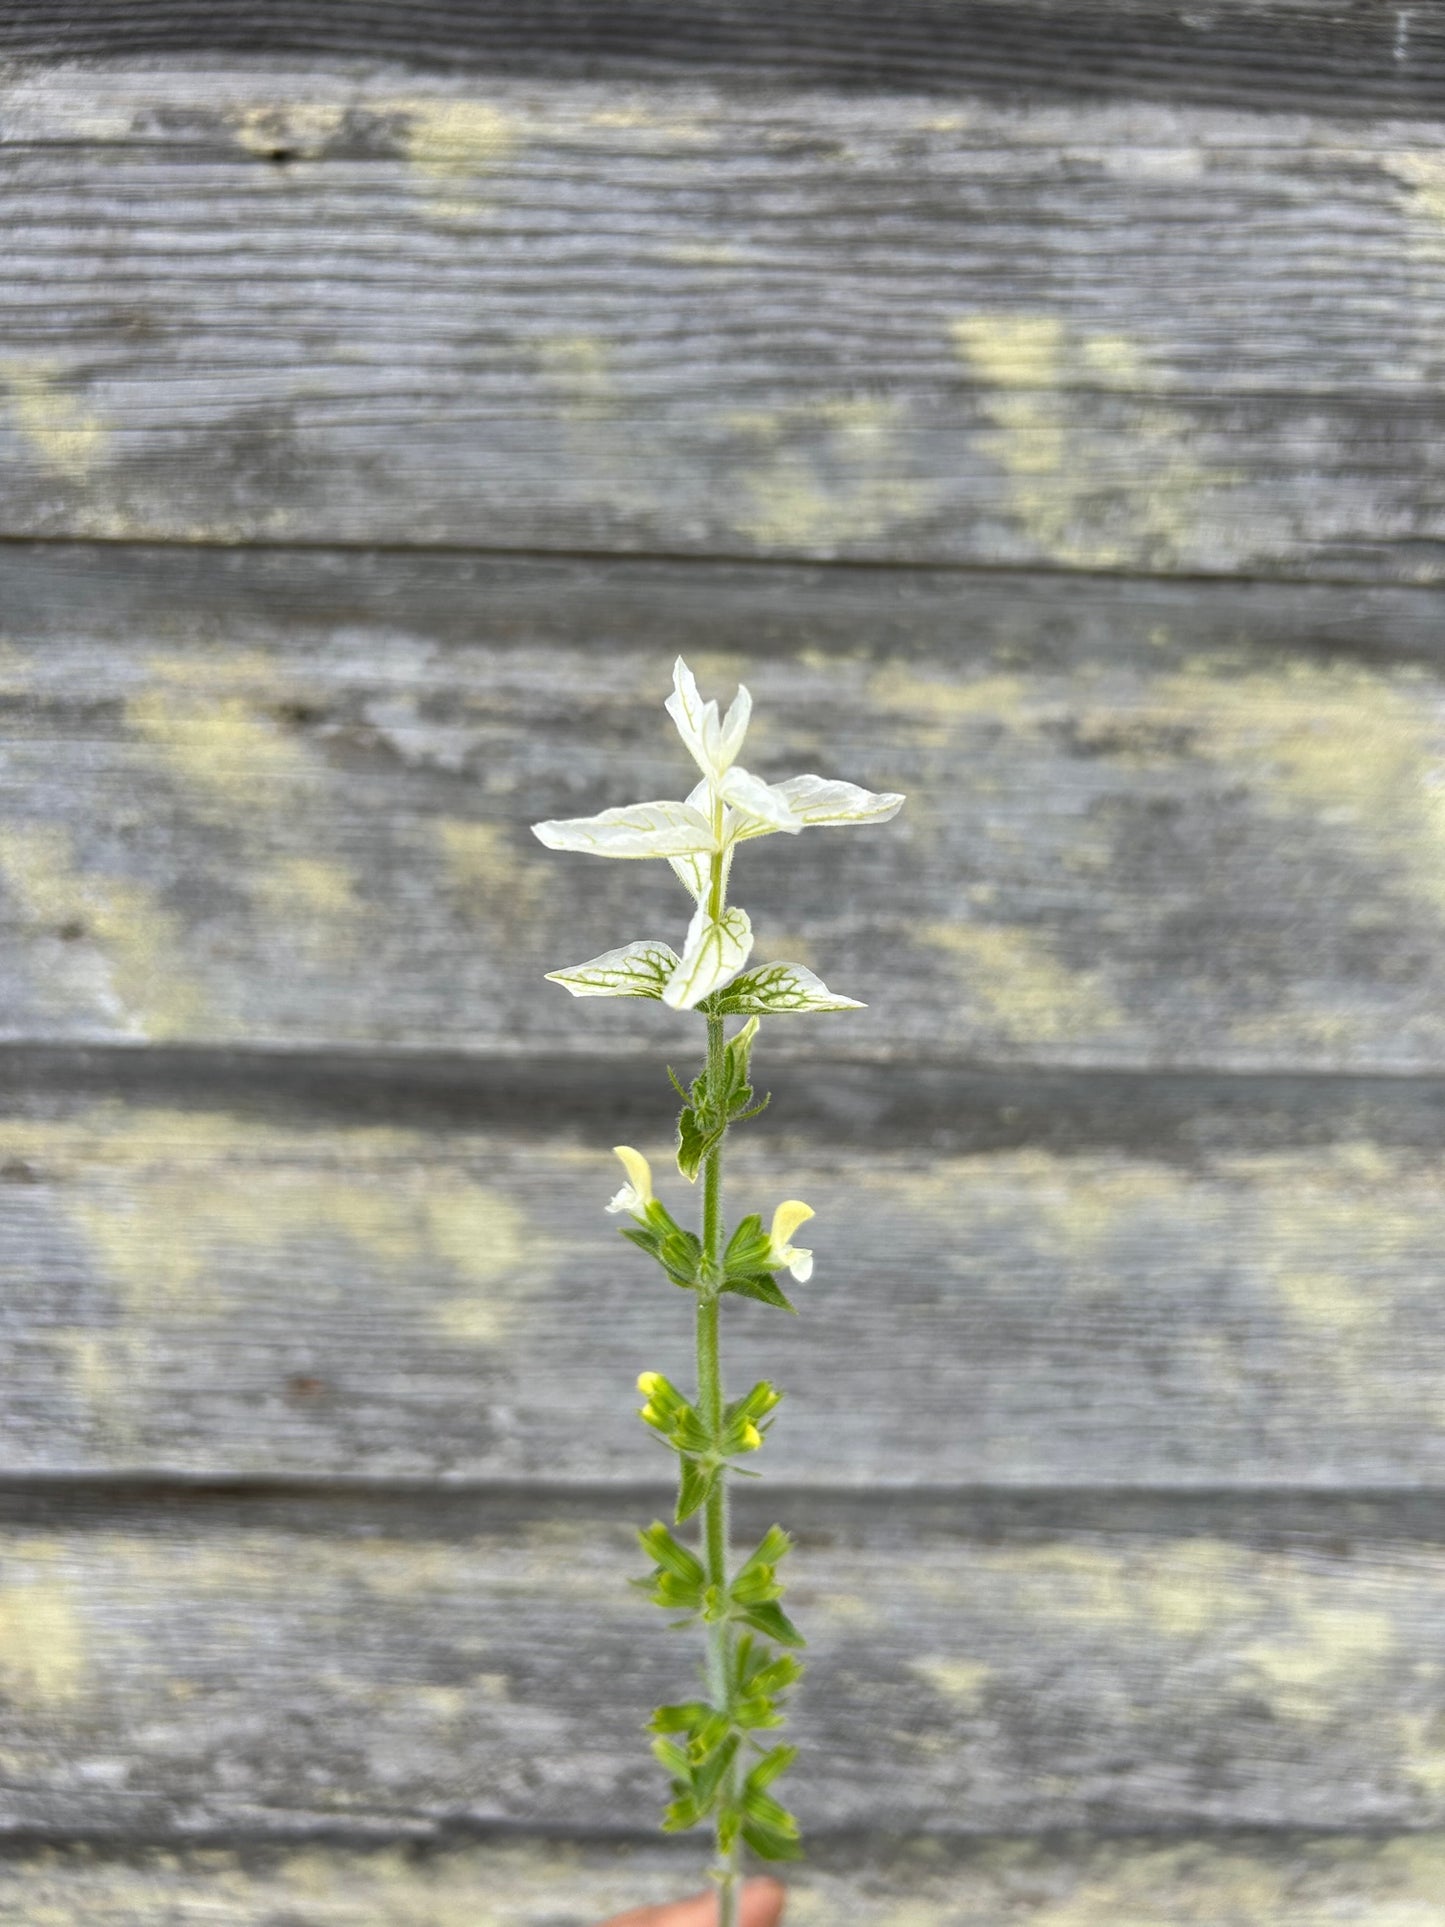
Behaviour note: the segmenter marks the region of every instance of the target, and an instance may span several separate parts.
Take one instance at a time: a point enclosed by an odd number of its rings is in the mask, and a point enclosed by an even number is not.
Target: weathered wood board
[[[438,1509],[414,1495],[344,1506],[99,1504],[89,1522],[13,1503],[0,1550],[1,1673],[7,1693],[0,1828],[146,1837],[340,1829],[425,1838],[448,1826],[504,1824],[582,1834],[651,1830],[662,1786],[637,1732],[655,1699],[692,1690],[696,1642],[659,1633],[657,1611],[623,1582],[640,1564],[630,1507],[550,1503],[544,1511],[460,1499]],[[1175,1829],[1239,1825],[1392,1831],[1444,1822],[1445,1526],[1438,1503],[1421,1516],[1333,1501],[1293,1524],[1285,1507],[1252,1524],[1239,1508],[1183,1506],[1111,1521],[1106,1503],[1047,1527],[998,1503],[954,1501],[811,1511],[793,1563],[789,1602],[809,1636],[809,1674],[794,1724],[808,1761],[796,1791],[805,1825],[883,1833]],[[748,1494],[739,1509],[739,1534],[760,1534],[774,1513],[769,1496]]]
[[[1327,1095],[1333,1143],[1283,1144],[1268,1090],[1250,1114],[1198,1102],[1191,1148],[1144,1099],[1131,1122],[1146,1150],[1110,1149],[1078,1118],[1075,1141],[956,1155],[899,1142],[850,1149],[797,1136],[741,1143],[731,1159],[731,1216],[799,1194],[815,1206],[816,1277],[794,1293],[800,1318],[730,1299],[726,1351],[733,1386],[774,1375],[788,1396],[759,1464],[771,1480],[821,1486],[1420,1487],[1445,1480],[1445,1188],[1433,1114],[1417,1118],[1417,1143],[1378,1138],[1380,1111],[1337,1089]],[[220,1477],[663,1483],[672,1463],[635,1416],[637,1373],[652,1368],[693,1383],[691,1304],[619,1238],[601,1209],[618,1179],[607,1145],[618,1135],[398,1121],[348,1127],[271,1109],[13,1101],[0,1126],[0,1242],[17,1289],[0,1308],[0,1474],[136,1473]],[[660,1083],[647,1129],[634,1132],[665,1183],[672,1095]],[[666,1191],[684,1214],[696,1208],[674,1173]]]
[[[0,53],[19,61],[190,54],[299,55],[312,60],[398,60],[415,69],[621,82],[706,79],[756,87],[818,87],[942,95],[992,91],[1013,99],[1090,95],[1280,109],[1315,105],[1353,116],[1436,114],[1445,72],[1445,34],[1435,7],[1360,6],[1352,0],[1212,0],[1206,13],[1185,0],[892,0],[795,0],[784,10],[760,0],[717,0],[705,9],[674,0],[412,0],[403,12],[381,0],[10,0],[0,21]]]
[[[873,559],[1434,582],[1444,573],[1445,149],[1439,119],[1377,120],[1126,102],[1074,103],[646,83],[428,76],[403,67],[197,58],[18,68],[0,87],[0,220],[10,237],[0,308],[0,533],[192,541],[368,542]]]
[[[734,873],[765,956],[792,955],[875,1007],[857,1016],[774,1027],[775,1049],[1056,1065],[1433,1072],[1445,1065],[1445,862],[1438,773],[1445,747],[1445,687],[1435,598],[1425,593],[1063,582],[1029,577],[409,557],[19,549],[0,553],[8,642],[0,666],[8,742],[0,795],[0,1026],[9,1039],[547,1052],[687,1050],[698,1024],[638,1003],[575,1003],[541,975],[639,935],[681,938],[691,904],[662,863],[610,863],[542,851],[528,823],[688,788],[690,767],[662,712],[673,651],[684,646],[711,688],[747,678],[759,702],[748,759],[770,777],[810,767],[910,794],[895,824],[751,844]]]
[[[928,1837],[858,1849],[838,1840],[817,1841],[806,1865],[788,1869],[788,1927],[967,1927],[1004,1920],[1025,1927],[1120,1927],[1123,1921],[1188,1923],[1188,1927],[1329,1927],[1340,1918],[1436,1927],[1445,1916],[1445,1844],[1437,1834],[1394,1837],[1220,1837],[1040,1843],[1013,1839],[963,1843]],[[314,1842],[273,1849],[153,1849],[118,1858],[88,1850],[40,1849],[0,1862],[0,1920],[23,1927],[280,1927],[491,1927],[592,1927],[606,1915],[696,1891],[698,1875],[691,1847],[574,1845],[549,1838],[466,1847],[349,1849]]]

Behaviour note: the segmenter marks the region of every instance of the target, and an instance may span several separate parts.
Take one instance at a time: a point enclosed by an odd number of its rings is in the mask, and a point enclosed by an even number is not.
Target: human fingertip
[[[766,1876],[745,1882],[741,1897],[741,1927],[776,1927],[781,1920],[786,1898],[786,1889],[776,1880]]]

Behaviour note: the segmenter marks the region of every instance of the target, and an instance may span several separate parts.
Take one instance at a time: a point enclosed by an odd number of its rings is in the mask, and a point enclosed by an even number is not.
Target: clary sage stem
[[[819,826],[886,822],[905,799],[806,774],[771,785],[737,764],[751,712],[751,697],[741,686],[723,718],[679,657],[666,707],[702,777],[684,801],[654,801],[532,826],[546,847],[630,859],[665,857],[694,900],[694,911],[680,955],[659,939],[638,940],[548,975],[575,996],[643,997],[703,1013],[708,1027],[704,1067],[688,1088],[672,1079],[683,1101],[674,1159],[683,1178],[702,1182],[701,1234],[682,1228],[655,1195],[649,1161],[631,1146],[615,1147],[627,1180],[606,1208],[630,1219],[622,1234],[656,1261],[672,1284],[695,1295],[697,1391],[691,1401],[659,1372],[640,1375],[641,1418],[677,1456],[679,1485],[674,1524],[703,1515],[696,1551],[658,1520],[638,1535],[653,1569],[638,1585],[681,1626],[700,1624],[706,1634],[705,1699],[662,1705],[649,1722],[655,1756],[671,1778],[672,1798],[662,1818],[668,1832],[710,1824],[715,1838],[720,1927],[736,1927],[742,1847],[769,1861],[798,1857],[798,1823],[767,1789],[794,1760],[796,1748],[757,1737],[784,1724],[783,1701],[803,1670],[793,1651],[805,1642],[784,1611],[776,1568],[793,1542],[775,1525],[734,1571],[729,1570],[728,1475],[736,1460],[760,1449],[781,1395],[767,1379],[729,1402],[720,1360],[720,1300],[727,1292],[793,1312],[776,1274],[807,1282],[813,1253],[792,1243],[794,1233],[815,1214],[799,1199],[779,1203],[767,1231],[759,1214],[746,1215],[728,1236],[723,1217],[723,1145],[730,1126],[757,1115],[749,1061],[763,1016],[860,1008],[856,1000],[835,995],[805,966],[778,962],[745,971],[754,942],[749,917],[725,901],[735,845],[754,838]],[[733,1015],[747,1021],[729,1038],[725,1021]]]

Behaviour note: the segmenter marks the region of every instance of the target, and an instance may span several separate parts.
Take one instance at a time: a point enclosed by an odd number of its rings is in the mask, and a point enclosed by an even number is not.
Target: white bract
[[[752,712],[749,692],[741,685],[724,718],[715,700],[703,701],[691,671],[680,656],[674,664],[674,688],[665,705],[703,778],[683,801],[661,800],[609,809],[590,817],[544,821],[532,829],[547,848],[631,859],[665,857],[691,894],[696,906],[680,958],[656,940],[630,943],[595,959],[548,974],[576,996],[651,996],[676,1009],[689,1009],[736,978],[748,961],[754,938],[745,912],[725,905],[733,849],[742,842],[773,833],[797,834],[808,827],[885,822],[896,814],[905,798],[806,773],[772,785],[736,763]],[[746,1008],[759,1011],[834,1010],[856,1006],[855,1000],[837,997],[800,965],[772,965],[767,970],[789,972]]]

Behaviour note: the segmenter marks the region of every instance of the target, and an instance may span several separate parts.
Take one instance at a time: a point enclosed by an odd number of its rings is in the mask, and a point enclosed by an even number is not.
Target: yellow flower
[[[605,1208],[608,1213],[627,1212],[640,1220],[645,1218],[648,1206],[653,1202],[652,1178],[648,1161],[637,1150],[627,1146],[616,1146],[613,1150],[623,1164],[629,1181],[614,1196]]]
[[[814,1268],[812,1250],[794,1247],[790,1241],[797,1228],[815,1215],[811,1207],[798,1200],[789,1200],[780,1204],[775,1211],[771,1227],[769,1253],[766,1263],[768,1269],[786,1268],[798,1282],[807,1282]]]

